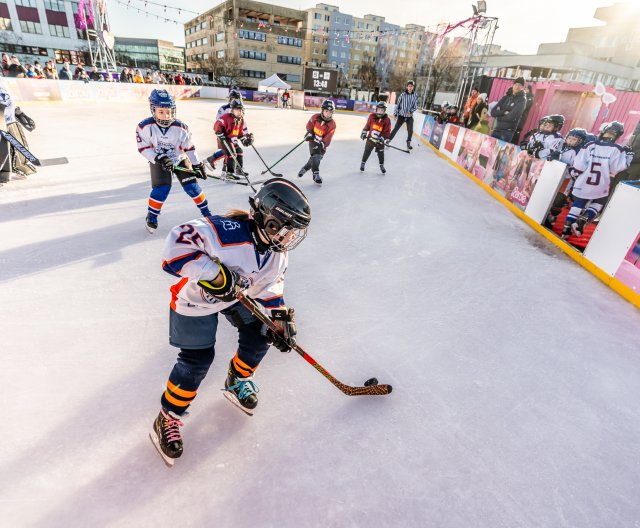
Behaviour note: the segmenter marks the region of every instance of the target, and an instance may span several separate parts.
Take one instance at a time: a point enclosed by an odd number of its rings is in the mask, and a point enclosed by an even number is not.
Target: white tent
[[[277,92],[278,89],[289,89],[292,87],[277,76],[277,74],[273,74],[273,75],[266,79],[260,82],[258,86],[258,91],[273,92]]]

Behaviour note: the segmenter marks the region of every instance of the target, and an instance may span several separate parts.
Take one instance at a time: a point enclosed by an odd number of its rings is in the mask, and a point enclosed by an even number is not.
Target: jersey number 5
[[[188,224],[180,226],[182,230],[176,240],[176,243],[183,244],[192,244],[197,246],[200,242],[204,246],[204,242],[199,234],[192,225]]]
[[[601,177],[601,172],[599,168],[602,164],[598,162],[594,162],[591,166],[590,172],[591,176],[588,177],[586,181],[587,184],[596,186],[599,185]]]

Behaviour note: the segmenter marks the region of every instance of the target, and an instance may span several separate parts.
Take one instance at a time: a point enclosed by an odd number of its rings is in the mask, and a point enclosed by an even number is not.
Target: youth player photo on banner
[[[468,171],[472,173],[478,160],[481,145],[484,136],[477,132],[470,130],[465,130],[461,145],[459,151],[458,151],[456,160],[458,164]]]

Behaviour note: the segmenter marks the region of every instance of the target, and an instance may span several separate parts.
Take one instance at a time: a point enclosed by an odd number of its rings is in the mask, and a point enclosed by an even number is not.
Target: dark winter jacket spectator
[[[84,70],[83,64],[81,62],[76,68],[73,74],[73,79],[76,80],[83,80],[86,75],[86,73]]]
[[[508,93],[500,99],[491,112],[491,116],[496,118],[496,123],[491,136],[505,141],[511,142],[525,108],[527,101],[524,90],[524,79],[520,77],[515,80],[511,90],[511,94]]]
[[[27,70],[21,65],[19,60],[15,56],[11,58],[11,63],[8,70],[8,77],[16,77],[23,78],[27,76]]]
[[[93,66],[92,71],[89,76],[92,81],[104,81],[104,77],[103,76],[98,70],[97,66]]]
[[[59,74],[59,79],[62,80],[71,80],[72,78],[72,72],[71,74],[69,63],[65,61],[62,68],[60,69]]]
[[[132,73],[130,71],[128,67],[124,67],[121,74],[120,75],[120,82],[132,83],[134,82]]]

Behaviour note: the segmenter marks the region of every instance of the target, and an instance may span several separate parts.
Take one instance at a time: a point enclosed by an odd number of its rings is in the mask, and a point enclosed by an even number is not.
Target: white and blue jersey
[[[172,160],[175,165],[187,157],[193,165],[200,163],[191,139],[191,134],[186,124],[177,119],[168,127],[160,127],[155,121],[153,117],[149,117],[140,122],[136,129],[136,135],[138,150],[146,159],[154,164],[157,154],[167,154]]]
[[[573,195],[579,198],[590,200],[608,196],[610,188],[611,177],[628,168],[631,160],[627,156],[624,150],[614,142],[599,139],[586,145],[578,154],[573,163],[573,168],[578,173],[573,189]]]
[[[541,144],[542,148],[537,153],[537,158],[547,160],[552,151],[562,149],[564,142],[564,138],[558,132],[552,133],[545,133],[538,131],[530,137],[527,144],[527,148],[532,148],[537,144]]]
[[[4,113],[5,124],[7,125],[12,124],[16,122],[15,113],[15,105],[8,91],[4,87],[0,86],[0,103],[5,106]]]
[[[166,240],[163,255],[163,270],[181,279],[171,287],[172,298],[170,305],[173,310],[182,315],[191,316],[203,316],[216,313],[235,304],[238,301],[226,302],[220,301],[206,292],[197,284],[199,280],[214,281],[220,270],[218,260],[230,269],[249,279],[252,286],[245,292],[268,310],[283,306],[284,276],[288,262],[288,252],[273,252],[259,253],[255,247],[248,222],[219,216],[211,216],[190,221],[172,229]]]

